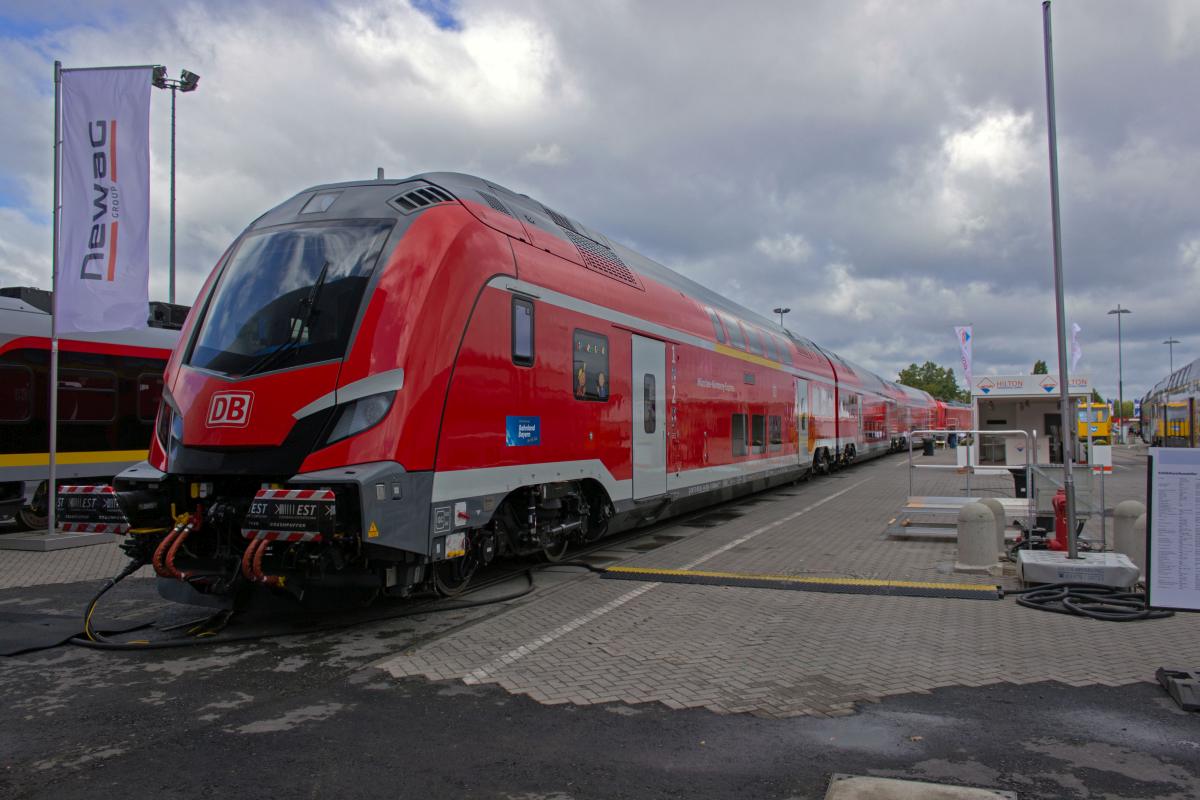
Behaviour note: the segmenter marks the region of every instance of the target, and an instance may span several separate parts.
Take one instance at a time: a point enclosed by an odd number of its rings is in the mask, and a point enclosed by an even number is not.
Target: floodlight
[[[167,70],[165,66],[153,66],[152,82],[153,86],[162,89],[167,89],[166,76]]]
[[[201,76],[186,69],[181,71],[181,78],[180,91],[185,92],[195,91]]]

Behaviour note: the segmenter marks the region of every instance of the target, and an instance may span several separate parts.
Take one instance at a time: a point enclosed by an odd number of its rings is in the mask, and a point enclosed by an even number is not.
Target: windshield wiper
[[[325,282],[330,264],[326,260],[315,282],[306,296],[300,300],[297,310],[297,316],[293,323],[293,327],[289,334],[288,340],[276,349],[264,355],[241,374],[246,375],[256,374],[264,371],[297,346],[303,333],[309,325],[316,312],[317,301]]]

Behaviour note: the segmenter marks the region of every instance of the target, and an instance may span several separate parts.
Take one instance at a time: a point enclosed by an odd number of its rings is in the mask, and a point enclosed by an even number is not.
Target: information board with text
[[[1200,449],[1176,448],[1151,448],[1148,468],[1147,557],[1147,575],[1148,605],[1158,608],[1200,611]]]

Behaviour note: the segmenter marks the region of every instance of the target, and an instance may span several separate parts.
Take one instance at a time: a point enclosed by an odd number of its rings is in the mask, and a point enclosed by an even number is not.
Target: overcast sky
[[[1041,4],[1033,0],[728,3],[493,0],[356,2],[76,2],[7,0],[0,16],[0,285],[49,285],[53,60],[70,67],[159,63],[200,73],[200,89],[178,99],[178,299],[189,304],[221,251],[255,216],[311,184],[373,177],[379,165],[393,178],[437,169],[472,172],[532,196],[760,312],[790,305],[787,326],[891,378],[908,362],[931,360],[958,369],[953,325],[974,324],[976,373],[1028,372],[1036,359],[1056,362]],[[1107,397],[1117,395],[1115,304],[1133,309],[1123,320],[1126,398],[1137,396],[1168,372],[1167,336],[1177,337],[1176,367],[1200,355],[1200,3],[1061,0],[1053,5],[1067,315],[1082,327],[1080,368]],[[166,299],[170,94],[155,91],[152,106],[151,298]]]

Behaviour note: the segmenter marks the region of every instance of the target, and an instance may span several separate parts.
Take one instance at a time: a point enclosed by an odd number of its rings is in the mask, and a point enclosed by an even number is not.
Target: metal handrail
[[[1025,477],[1028,532],[1033,530],[1035,522],[1035,506],[1032,496],[1032,475],[1031,444],[1036,448],[1036,433],[1032,434],[1028,431],[1020,430],[912,430],[907,433],[909,476],[909,497],[913,496],[914,469],[959,469],[958,465],[913,464],[913,436],[917,434],[926,435],[946,434],[971,435],[972,439],[966,443],[967,454],[966,475],[966,496],[970,498],[970,476],[973,470],[971,454],[973,447],[978,447],[973,438],[978,435],[1021,436],[1025,437]]]

